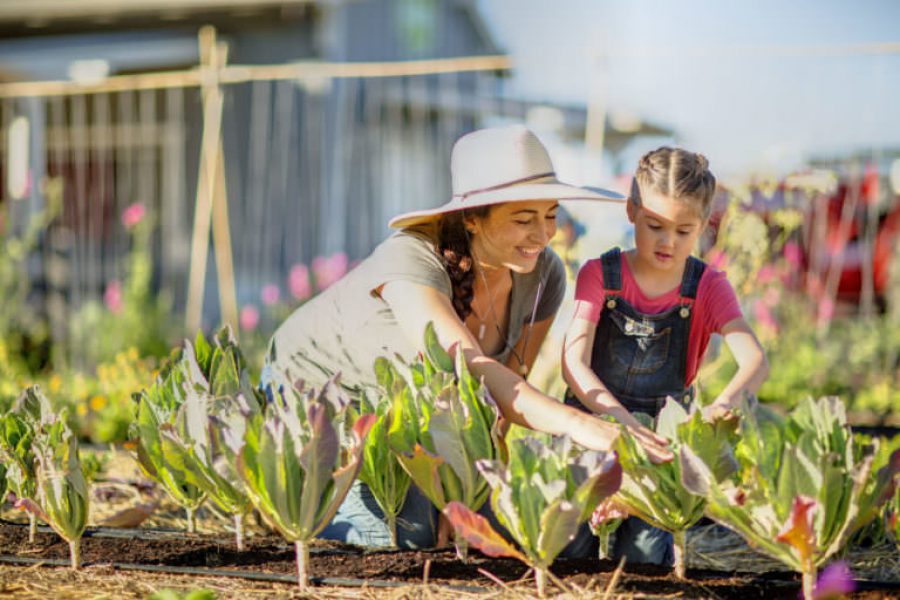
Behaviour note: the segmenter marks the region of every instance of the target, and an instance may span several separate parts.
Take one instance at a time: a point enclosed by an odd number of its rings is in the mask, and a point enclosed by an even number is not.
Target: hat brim
[[[510,186],[488,191],[471,194],[467,196],[455,196],[448,202],[436,208],[405,213],[392,218],[389,222],[390,228],[404,228],[428,222],[443,214],[460,210],[509,202],[543,200],[588,201],[597,201],[619,203],[625,203],[625,196],[613,191],[595,187],[579,187],[557,182],[548,182]]]

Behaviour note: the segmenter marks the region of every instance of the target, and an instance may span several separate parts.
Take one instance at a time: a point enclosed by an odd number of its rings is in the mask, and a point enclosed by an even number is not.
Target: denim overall
[[[631,412],[641,412],[655,418],[669,395],[687,407],[693,396],[693,387],[685,387],[688,345],[694,301],[706,264],[693,257],[688,257],[681,284],[679,303],[663,313],[651,315],[640,313],[621,296],[622,287],[621,250],[615,247],[601,257],[603,280],[606,291],[604,306],[596,329],[591,358],[591,369],[623,406]],[[625,556],[628,562],[671,565],[674,561],[671,534],[655,528],[635,517],[630,517],[617,529],[613,555],[617,559]],[[570,390],[566,392],[566,404],[587,411]]]

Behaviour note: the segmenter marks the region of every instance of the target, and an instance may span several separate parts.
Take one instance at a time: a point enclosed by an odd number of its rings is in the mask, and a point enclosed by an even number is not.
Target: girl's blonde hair
[[[708,167],[708,161],[705,156],[678,148],[663,146],[646,154],[641,158],[632,183],[629,201],[641,206],[641,190],[650,191],[667,196],[679,201],[688,202],[696,207],[704,221],[709,217],[716,188],[716,180]]]

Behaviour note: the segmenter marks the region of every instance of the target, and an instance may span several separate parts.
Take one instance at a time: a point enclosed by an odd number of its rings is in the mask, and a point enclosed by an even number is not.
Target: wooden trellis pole
[[[199,31],[202,102],[204,116],[193,232],[191,246],[191,256],[186,313],[186,325],[189,332],[193,332],[200,328],[204,296],[211,220],[217,271],[222,322],[236,328],[238,317],[229,225],[221,130],[224,99],[218,76],[219,70],[227,60],[227,46],[223,43],[216,43],[215,30],[207,25]]]

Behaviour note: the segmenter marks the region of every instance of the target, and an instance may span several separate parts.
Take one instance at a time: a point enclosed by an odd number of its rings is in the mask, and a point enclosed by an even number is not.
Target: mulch
[[[515,560],[490,558],[471,550],[468,562],[459,561],[454,550],[364,552],[352,546],[315,542],[311,558],[310,573],[312,577],[344,578],[397,583],[421,588],[426,579],[429,597],[457,598],[476,587],[483,587],[485,593],[529,597],[533,588],[526,567]],[[82,544],[83,573],[122,578],[123,572],[110,568],[116,562],[293,575],[296,568],[293,547],[276,536],[255,536],[248,539],[246,548],[240,553],[235,549],[233,539],[225,535],[193,534],[128,538],[91,536],[89,531]],[[771,572],[765,574],[733,573],[702,569],[689,569],[686,581],[676,580],[668,569],[644,565],[632,565],[624,568],[614,585],[615,597],[640,597],[796,599],[800,586],[798,577],[793,573]],[[616,563],[594,559],[558,560],[552,571],[572,595],[602,597],[616,573]],[[68,545],[53,533],[39,532],[33,545],[27,541],[27,526],[2,522],[0,526],[0,554],[32,559],[68,559]],[[37,572],[35,567],[5,567],[0,572],[0,597],[13,592],[9,586],[16,573]],[[887,584],[879,591],[876,584],[850,597],[863,599],[898,598],[898,589]],[[276,595],[295,593],[288,584],[254,584]],[[120,597],[141,597],[119,588]],[[66,571],[62,568],[41,567],[40,571]],[[129,572],[124,578],[126,582],[138,575]],[[181,579],[190,582],[192,576],[182,574]],[[358,598],[359,592],[343,591]],[[221,597],[230,597],[223,588]]]

